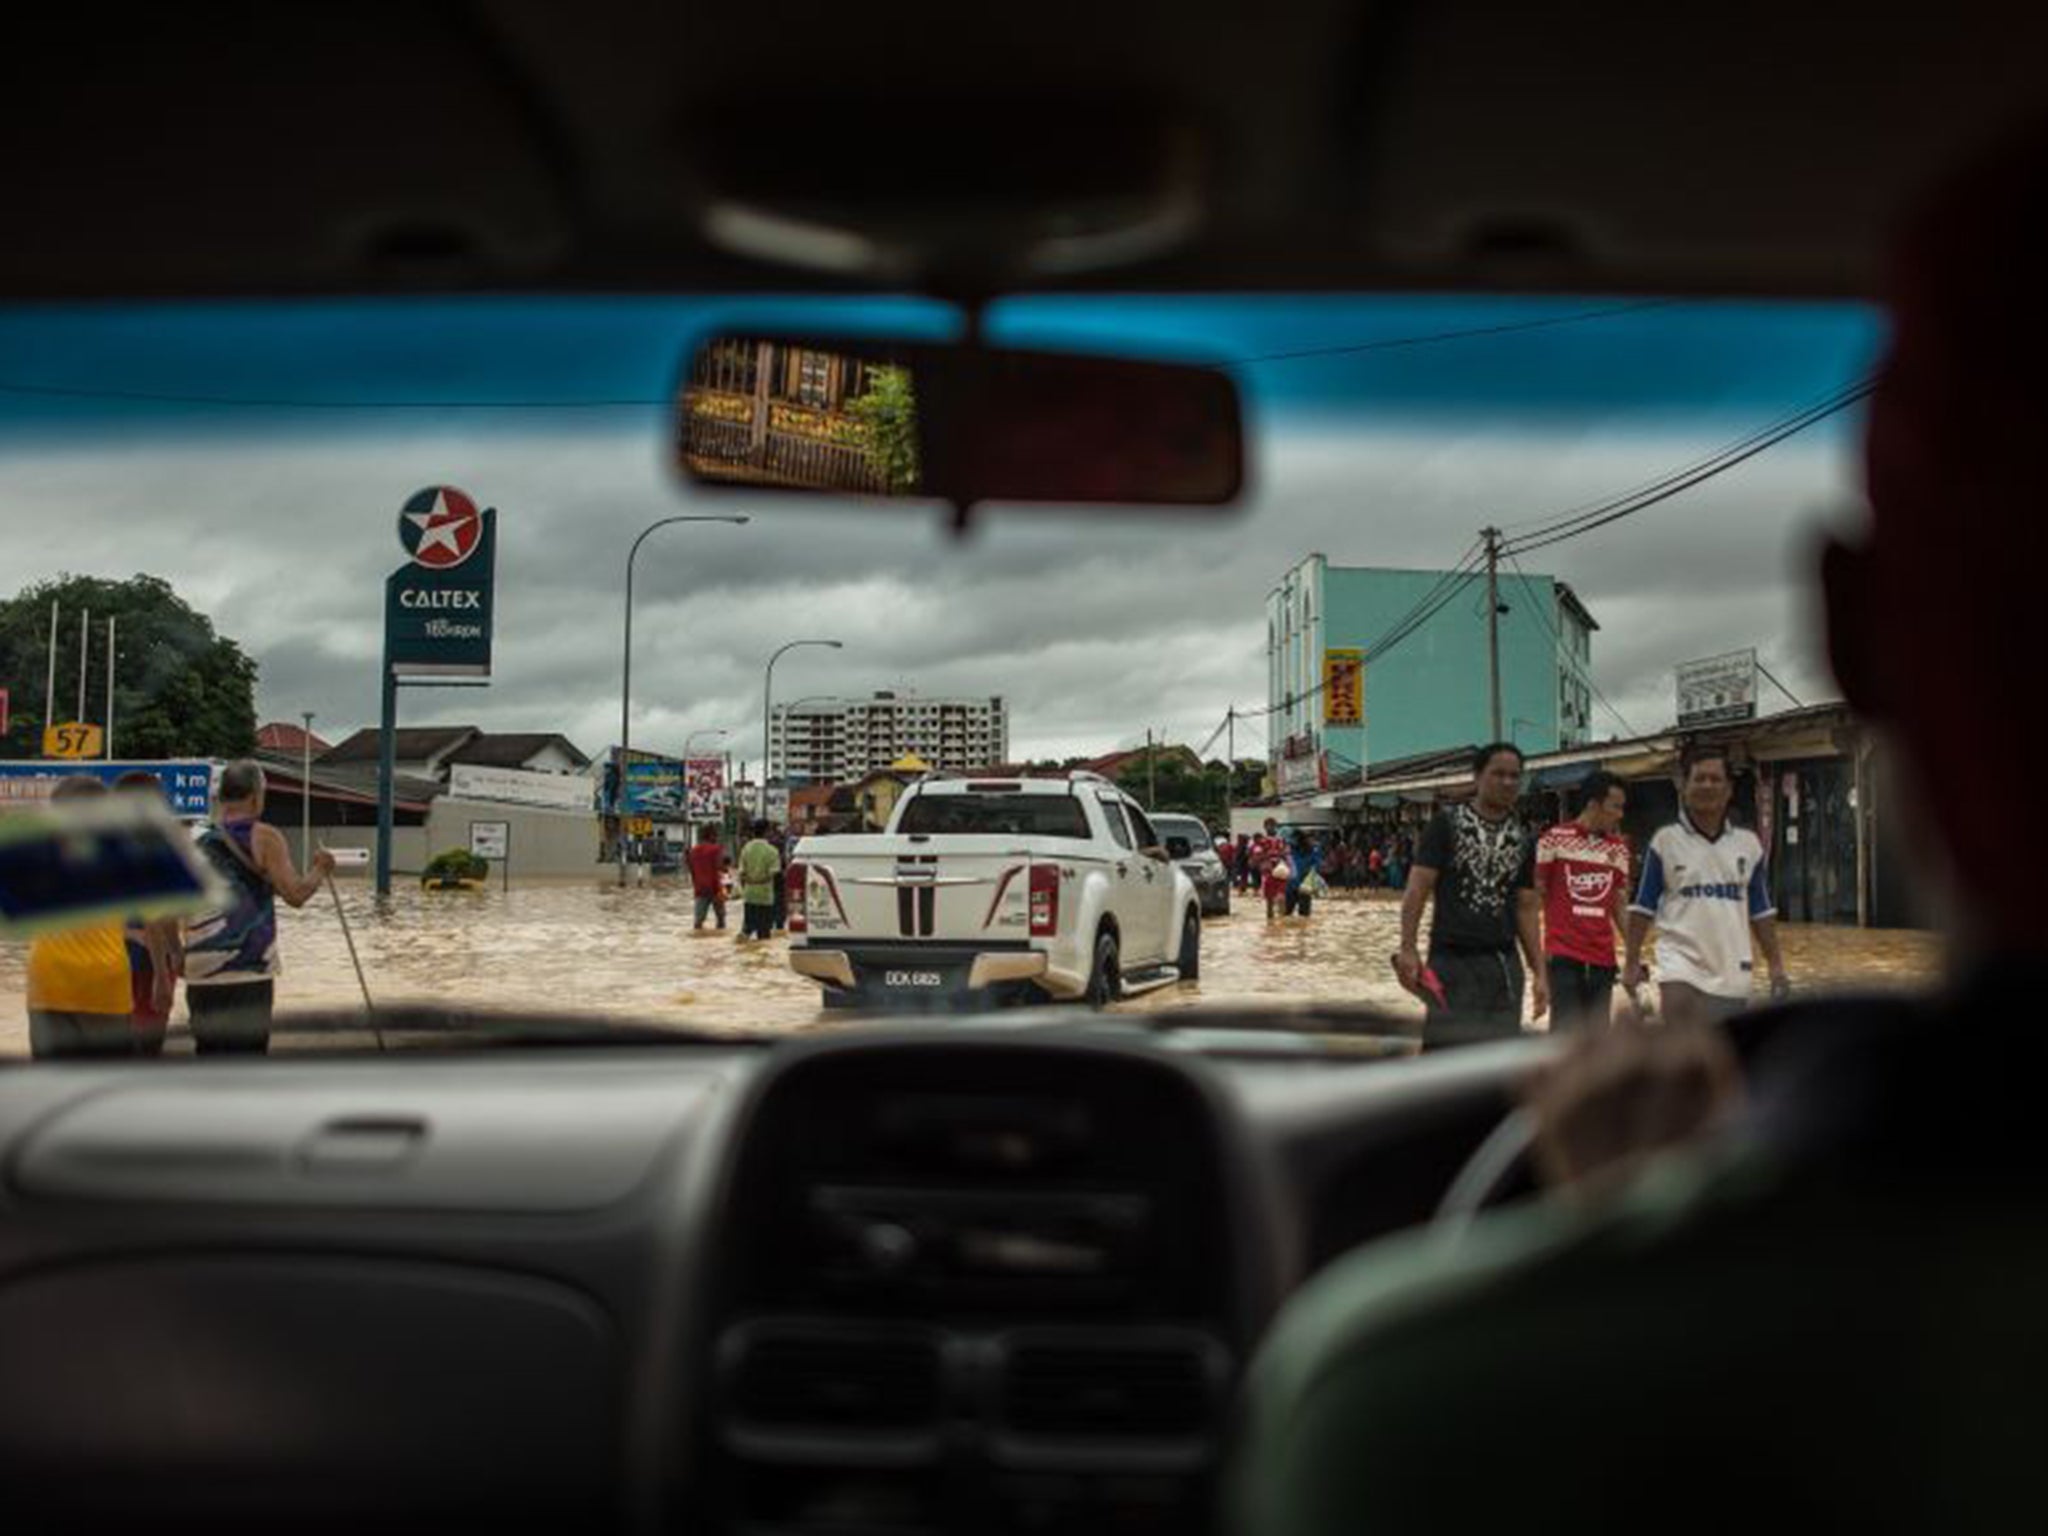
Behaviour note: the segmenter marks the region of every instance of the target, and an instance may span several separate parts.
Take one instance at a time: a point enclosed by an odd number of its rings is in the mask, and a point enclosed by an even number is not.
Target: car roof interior
[[[900,288],[964,296],[1043,288],[1550,291],[1831,297],[1869,295],[1886,220],[1928,175],[2038,102],[2048,10],[1970,0],[1929,8],[1725,4],[1705,13],[1626,4],[1350,3],[1332,0],[1210,10],[1163,2],[976,7],[891,0],[803,12],[741,6],[517,3],[325,4],[150,7],[109,23],[95,8],[43,8],[9,22],[7,138],[13,146],[0,292],[16,300],[342,293]]]

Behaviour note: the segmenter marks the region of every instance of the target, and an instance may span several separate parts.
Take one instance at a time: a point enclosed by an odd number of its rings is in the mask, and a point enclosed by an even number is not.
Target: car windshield
[[[1024,296],[983,315],[992,342],[1222,365],[1244,405],[1247,482],[1234,508],[1183,512],[988,505],[962,538],[934,503],[716,490],[678,480],[674,404],[694,344],[724,325],[867,330],[938,340],[959,334],[959,312],[928,299],[641,297],[47,305],[0,311],[0,494],[9,509],[13,579],[0,600],[0,805],[39,807],[66,776],[140,782],[199,838],[225,905],[209,914],[0,935],[0,1054],[19,1056],[121,1017],[152,1050],[189,1051],[208,1013],[264,987],[279,1022],[422,1003],[517,1013],[547,1006],[677,1029],[767,1033],[826,1024],[817,978],[795,971],[783,864],[796,840],[880,833],[900,796],[926,774],[1102,778],[1200,847],[1208,824],[1259,839],[1268,818],[1301,833],[1316,870],[1236,859],[1233,907],[1203,917],[1201,978],[1112,1005],[1149,1014],[1197,1004],[1368,1003],[1415,1021],[1423,1006],[1392,970],[1403,890],[1435,817],[1471,800],[1473,747],[1497,739],[1523,754],[1517,817],[1533,833],[1573,818],[1589,774],[1610,771],[1626,786],[1617,879],[1637,883],[1648,840],[1679,817],[1678,754],[1706,732],[1728,745],[1733,820],[1756,837],[1795,976],[1814,986],[1917,981],[1933,973],[1933,940],[1913,930],[1867,735],[1838,701],[1817,633],[1809,568],[1817,532],[1855,511],[1857,392],[1881,341],[1874,312],[1852,304],[1277,294],[1250,296]],[[914,794],[902,830],[1085,838],[1079,803],[1064,795]],[[777,423],[830,435],[830,373],[792,368]],[[385,736],[382,657],[400,630],[448,659],[395,687]],[[390,769],[389,895],[375,894],[380,776]],[[1261,880],[1317,892],[1313,911],[1267,911]]]
[[[1156,829],[1162,837],[1185,839],[1193,852],[1208,851],[1212,846],[1209,833],[1201,822],[1193,819],[1168,816],[1154,816],[1153,820]]]
[[[895,829],[902,834],[1010,835],[1084,840],[1090,835],[1085,815],[1077,798],[1067,795],[979,793],[919,793],[910,798]]]

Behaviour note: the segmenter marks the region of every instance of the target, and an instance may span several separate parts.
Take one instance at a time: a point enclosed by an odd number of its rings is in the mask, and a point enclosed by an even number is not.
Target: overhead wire
[[[1532,606],[1550,634],[1560,656],[1569,656],[1559,629],[1550,616],[1531,578],[1512,554],[1506,556],[1529,594]],[[1580,669],[1575,658],[1568,658],[1567,662],[1573,673],[1585,682],[1589,690],[1623,728],[1629,739],[1641,735],[1607,698],[1591,675],[1590,668]]]
[[[1629,493],[1501,544],[1502,553],[1526,553],[1575,538],[1657,505],[1733,468],[1869,396],[1875,380],[1867,378],[1722,449],[1694,466],[1652,483],[1650,489]]]
[[[1235,359],[1220,365],[1230,367],[1331,356],[1352,355],[1545,329],[1594,321],[1673,305],[1684,301],[1673,299],[1651,299],[1564,314],[1364,342],[1294,350]]]

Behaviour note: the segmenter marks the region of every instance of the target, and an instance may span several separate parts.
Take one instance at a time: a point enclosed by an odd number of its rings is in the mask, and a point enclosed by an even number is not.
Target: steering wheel
[[[1432,1218],[1432,1225],[1447,1235],[1459,1234],[1475,1217],[1517,1193],[1533,1180],[1532,1156],[1537,1122],[1532,1112],[1522,1107],[1509,1111],[1464,1162],[1440,1201]]]

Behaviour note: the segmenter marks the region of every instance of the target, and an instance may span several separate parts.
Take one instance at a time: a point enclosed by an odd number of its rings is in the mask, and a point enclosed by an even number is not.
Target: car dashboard
[[[1214,1515],[1238,1378],[1276,1308],[1319,1265],[1360,1242],[1426,1220],[1465,1159],[1498,1120],[1527,1050],[1514,1046],[1379,1063],[1272,1049],[1211,1056],[1135,1027],[934,1024],[866,1027],[763,1046],[687,1046],[204,1063],[39,1065],[0,1076],[0,1468],[12,1529],[91,1528],[146,1519],[153,1529],[445,1528],[449,1520],[653,1531],[1195,1530]]]

